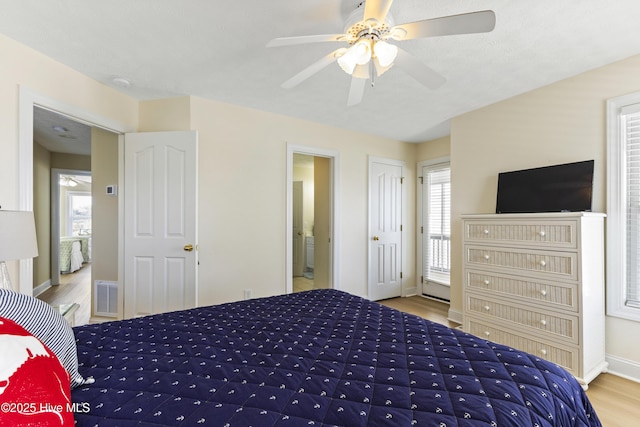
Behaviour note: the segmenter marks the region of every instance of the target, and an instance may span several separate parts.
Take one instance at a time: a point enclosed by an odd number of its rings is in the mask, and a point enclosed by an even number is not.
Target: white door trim
[[[332,289],[340,289],[339,278],[339,252],[340,218],[338,213],[340,212],[339,181],[340,159],[337,151],[305,146],[291,144],[287,143],[286,189],[286,218],[285,241],[285,292],[290,294],[293,290],[293,276],[292,257],[293,253],[292,242],[293,215],[292,211],[293,201],[293,157],[294,153],[328,158],[331,159],[331,220],[332,224],[331,231],[331,252],[330,257]]]
[[[368,213],[367,224],[367,288],[368,298],[372,298],[371,277],[371,267],[372,261],[371,244],[372,234],[371,236],[372,218],[371,206],[372,198],[372,185],[371,187],[373,169],[372,164],[379,163],[394,166],[398,166],[402,168],[402,175],[406,180],[406,162],[401,160],[391,159],[372,156],[368,156],[368,202],[367,209]],[[407,210],[406,185],[401,185],[401,202],[403,230],[401,236],[401,272],[407,272],[406,265],[406,259],[407,249],[406,251],[407,239],[405,237],[407,221]],[[405,281],[401,279],[401,296],[407,296]]]
[[[123,134],[134,130],[123,124],[109,119],[84,109],[58,100],[36,92],[20,84],[19,88],[18,135],[18,150],[19,160],[18,183],[19,191],[18,210],[33,211],[33,107],[36,106],[63,114],[71,117],[78,121],[108,130],[117,134]],[[18,288],[20,292],[29,295],[33,295],[33,259],[19,261],[19,279]],[[119,247],[120,253],[118,263],[119,281],[121,281],[122,252]],[[119,235],[123,236],[124,231],[120,223]]]

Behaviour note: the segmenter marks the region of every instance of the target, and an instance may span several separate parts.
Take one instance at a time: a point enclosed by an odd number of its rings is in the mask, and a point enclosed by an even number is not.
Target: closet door
[[[378,300],[402,296],[403,226],[403,183],[404,165],[399,162],[380,159],[370,162],[370,197],[369,264],[369,299]]]

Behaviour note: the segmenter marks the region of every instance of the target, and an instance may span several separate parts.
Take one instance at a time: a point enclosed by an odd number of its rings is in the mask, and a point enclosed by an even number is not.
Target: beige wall
[[[53,168],[74,170],[89,171],[91,170],[91,156],[82,155],[78,155],[63,153],[53,152],[55,153],[51,153],[51,167]]]
[[[91,167],[92,175],[92,261],[91,277],[92,284],[97,280],[118,281],[118,231],[119,223],[118,196],[106,195],[106,186],[118,184],[118,170],[119,154],[118,135],[98,128],[92,128],[92,163]],[[123,294],[122,286],[119,295]]]
[[[450,156],[450,137],[446,136],[441,138],[423,143],[417,145],[416,162],[418,163],[426,160],[430,160]]]
[[[595,159],[593,210],[606,213],[606,99],[640,90],[640,55],[625,60],[615,63],[461,116],[452,120],[451,139],[452,188],[452,254],[462,254],[460,214],[494,212],[498,172],[590,159]],[[640,324],[615,318],[608,317],[606,347],[607,354],[640,363],[640,340],[629,340],[629,336],[640,336]],[[452,310],[462,310],[461,257],[452,256]]]
[[[140,102],[139,113],[140,118],[138,132],[144,132],[174,131],[181,130],[192,130],[191,123],[191,98],[186,96],[168,99],[152,100]]]
[[[199,211],[200,277],[199,304],[209,304],[243,299],[242,290],[251,287],[254,296],[281,295],[285,290],[286,143],[338,151],[340,155],[340,199],[341,224],[340,245],[337,261],[341,289],[359,295],[367,295],[367,223],[368,155],[408,161],[407,176],[415,176],[414,158],[416,146],[386,139],[319,125],[305,121],[192,97],[191,108],[191,128],[199,131]],[[407,285],[415,286],[414,243],[407,243]],[[407,180],[407,212],[414,212],[414,180]],[[415,215],[409,214],[407,233],[409,242],[413,242]],[[254,221],[257,213],[261,221]]]

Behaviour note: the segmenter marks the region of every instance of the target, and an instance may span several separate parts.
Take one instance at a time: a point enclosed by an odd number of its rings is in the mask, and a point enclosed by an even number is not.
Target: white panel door
[[[124,313],[126,318],[196,307],[197,261],[197,212],[196,208],[197,174],[197,133],[193,131],[135,133],[125,135],[125,254]]]
[[[402,235],[403,203],[402,185],[403,167],[400,163],[391,161],[387,162],[381,161],[370,162],[370,205],[369,256],[369,297],[372,301],[401,296],[402,292],[402,258],[403,252]]]

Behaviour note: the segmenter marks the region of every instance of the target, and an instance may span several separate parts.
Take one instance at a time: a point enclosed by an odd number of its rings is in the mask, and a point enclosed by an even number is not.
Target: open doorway
[[[293,251],[293,292],[325,288],[330,288],[329,244],[329,237],[327,233],[330,229],[330,203],[329,192],[330,182],[329,167],[330,158],[294,153],[293,160],[293,203],[292,207],[293,219],[292,241]],[[316,246],[316,236],[318,241]]]
[[[287,255],[287,292],[297,292],[315,289],[337,288],[336,261],[337,234],[336,213],[337,153],[303,147],[290,147],[288,161]]]
[[[117,248],[118,203],[114,196],[93,190],[118,182],[118,134],[97,127],[61,113],[33,105],[32,109],[33,119],[32,158],[32,175],[33,205],[39,254],[33,261],[32,276],[33,295],[55,307],[74,325],[88,324],[92,313],[95,277],[118,280]]]
[[[34,295],[61,310],[73,324],[88,324],[90,314],[91,286],[92,218],[91,127],[58,113],[33,106],[33,192],[34,196],[33,205],[39,251],[39,256],[33,260],[33,279]]]

